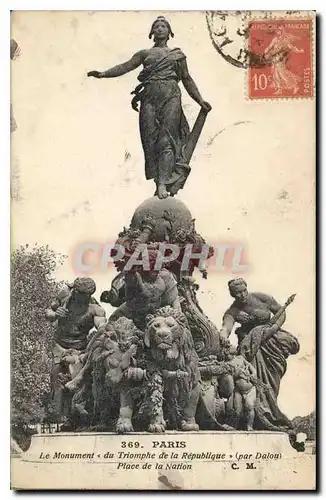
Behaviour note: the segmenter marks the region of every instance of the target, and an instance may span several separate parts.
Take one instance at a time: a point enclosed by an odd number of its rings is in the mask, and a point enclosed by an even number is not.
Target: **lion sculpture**
[[[90,341],[85,354],[84,365],[80,373],[70,382],[66,386],[73,394],[73,409],[77,415],[95,428],[108,427],[112,422],[117,420],[115,427],[116,431],[120,433],[132,431],[131,418],[129,424],[123,409],[127,407],[126,402],[132,397],[133,389],[139,395],[139,384],[146,372],[136,366],[137,351],[143,349],[142,332],[136,328],[132,320],[122,317],[113,323],[109,322],[102,326]]]
[[[90,420],[98,425],[115,420],[115,430],[119,433],[127,433],[136,430],[146,430],[152,433],[163,433],[167,427],[187,431],[199,431],[195,418],[200,391],[200,374],[198,366],[198,357],[195,351],[192,337],[184,313],[166,305],[147,317],[145,332],[138,331],[132,320],[122,317],[114,322],[109,322],[96,333],[87,350],[84,366],[79,375],[66,386],[75,393],[73,400],[76,411],[87,414],[86,408],[90,409],[93,416]]]
[[[199,431],[195,418],[200,392],[200,374],[198,364],[198,357],[194,347],[192,336],[188,327],[186,316],[182,312],[167,306],[157,310],[154,314],[148,315],[146,319],[146,327],[144,339],[144,344],[147,349],[148,362],[152,364],[155,374],[163,378],[163,398],[157,408],[156,415],[152,415],[151,424],[149,430],[153,432],[164,432],[167,424],[171,428],[177,428],[183,431]]]

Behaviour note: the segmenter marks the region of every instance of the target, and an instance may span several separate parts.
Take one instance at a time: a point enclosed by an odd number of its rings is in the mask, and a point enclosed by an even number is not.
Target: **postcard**
[[[25,490],[316,490],[315,287],[316,14],[312,11],[15,11],[11,13],[11,206],[12,228],[11,255],[11,488]]]

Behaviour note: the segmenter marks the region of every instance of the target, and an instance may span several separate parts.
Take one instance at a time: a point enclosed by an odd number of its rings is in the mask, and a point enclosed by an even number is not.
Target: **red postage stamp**
[[[312,32],[312,19],[303,19],[299,20],[287,19],[250,21],[249,26],[248,50],[249,54],[248,95],[249,99],[298,98],[311,98],[314,93],[313,77]]]

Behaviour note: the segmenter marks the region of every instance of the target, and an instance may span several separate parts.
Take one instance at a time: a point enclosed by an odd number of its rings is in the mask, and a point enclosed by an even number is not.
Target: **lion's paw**
[[[132,424],[130,419],[128,419],[120,417],[117,422],[116,427],[116,431],[118,434],[122,434],[132,432],[134,431]]]
[[[199,431],[199,426],[197,423],[193,422],[182,421],[181,424],[181,430],[185,432],[194,431]]]
[[[165,431],[166,426],[164,422],[157,422],[155,423],[151,423],[148,428],[148,432],[153,433],[164,433]]]

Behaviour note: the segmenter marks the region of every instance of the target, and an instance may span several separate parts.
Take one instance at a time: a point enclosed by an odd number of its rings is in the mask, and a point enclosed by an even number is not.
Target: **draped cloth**
[[[184,157],[183,150],[190,132],[188,123],[182,109],[181,98],[181,93],[178,83],[181,79],[180,62],[186,58],[181,49],[177,48],[172,50],[158,61],[145,67],[138,76],[140,83],[133,92],[135,96],[132,101],[133,108],[137,110],[137,103],[141,102],[139,121],[141,139],[145,158],[145,171],[146,179],[153,179],[157,182],[166,185],[167,190],[174,194],[183,187],[190,171],[190,167]]]
[[[286,66],[287,62],[285,59],[274,64],[271,69],[273,77],[273,85],[276,90],[280,89],[291,90],[295,90],[301,82],[301,78],[290,71]]]
[[[293,51],[297,52],[298,49],[293,45],[293,41],[298,40],[299,38],[290,34],[286,34],[281,36],[276,36],[266,50],[265,59],[272,64],[271,68],[273,79],[273,85],[276,90],[282,89],[295,91],[301,81],[300,77],[288,69],[288,60],[290,55]]]
[[[287,368],[287,359],[290,354],[296,354],[299,350],[299,342],[292,334],[284,330],[280,330],[267,340],[264,339],[264,332],[267,325],[259,325],[252,329],[241,342],[239,346],[239,351],[255,368],[257,372],[258,383],[257,388],[257,399],[255,411],[255,428],[270,430],[289,430],[292,426],[291,422],[280,410],[277,403],[281,380],[285,373]]]

